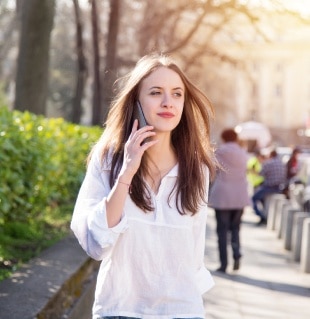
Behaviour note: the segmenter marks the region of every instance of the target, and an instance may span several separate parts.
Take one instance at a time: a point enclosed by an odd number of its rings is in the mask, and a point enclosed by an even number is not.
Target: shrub
[[[4,246],[4,242],[8,243],[9,238],[14,238],[16,243],[19,238],[24,242],[34,240],[38,245],[43,236],[48,241],[56,237],[57,231],[62,227],[64,222],[69,222],[75,199],[85,173],[85,159],[92,145],[99,137],[102,131],[97,127],[87,127],[66,122],[61,118],[49,119],[26,112],[10,111],[5,107],[0,107],[0,161],[1,165],[0,176],[0,234],[0,264],[4,262],[6,258],[16,258]]]

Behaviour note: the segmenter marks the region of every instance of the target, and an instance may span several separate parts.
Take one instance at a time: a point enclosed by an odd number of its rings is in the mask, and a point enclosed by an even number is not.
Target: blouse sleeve
[[[95,151],[88,166],[85,177],[80,189],[76,202],[71,222],[71,228],[78,240],[80,244],[87,254],[94,259],[98,260],[102,260],[111,253],[116,242],[120,234],[124,232],[127,228],[127,219],[124,213],[122,214],[122,218],[117,226],[110,228],[108,226],[106,212],[106,199],[111,189],[109,185],[109,175],[110,171],[101,164],[99,151]]]

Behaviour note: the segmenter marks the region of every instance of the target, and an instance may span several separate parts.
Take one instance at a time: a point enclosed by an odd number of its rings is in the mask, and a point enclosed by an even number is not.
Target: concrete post
[[[276,229],[275,228],[275,220],[278,202],[280,200],[286,199],[284,194],[271,194],[273,195],[268,195],[268,210],[267,225],[267,229],[272,230]]]
[[[301,251],[300,262],[301,270],[306,273],[310,273],[310,216],[303,221],[303,229],[302,233],[303,233],[302,237],[301,246]]]
[[[303,212],[299,212],[301,213],[296,213],[293,219],[293,223],[292,242],[291,244],[292,248],[292,256],[294,261],[300,261],[301,247],[301,243],[303,228],[303,221],[310,216],[309,213]]]
[[[274,194],[269,194],[271,195],[267,195],[265,199],[264,212],[265,215],[268,219],[270,204],[271,203],[274,196]]]
[[[278,203],[275,218],[275,229],[277,234],[277,238],[281,238],[282,227],[283,221],[283,212],[290,207],[290,201],[287,199],[281,199],[283,200],[279,200]]]
[[[290,192],[290,199],[293,204],[296,204],[301,207],[303,203],[303,199],[304,191],[305,186],[302,184],[293,184],[295,185],[291,185]]]
[[[301,212],[301,209],[298,207],[294,207],[292,206],[284,210],[283,215],[283,223],[282,228],[283,232],[282,235],[284,247],[287,250],[291,250],[292,233],[293,225],[293,219],[296,213]]]

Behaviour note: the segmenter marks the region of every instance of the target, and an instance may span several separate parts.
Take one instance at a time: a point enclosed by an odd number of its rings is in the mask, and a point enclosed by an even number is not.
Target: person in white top
[[[190,81],[170,57],[159,54],[152,54],[141,58],[134,69],[124,78],[119,92],[111,106],[103,134],[89,155],[87,171],[78,196],[72,218],[71,227],[80,244],[89,256],[101,262],[97,280],[92,319],[111,318],[170,319],[177,318],[204,318],[204,308],[202,294],[211,288],[214,283],[211,275],[204,265],[205,238],[209,181],[215,174],[215,160],[209,141],[210,130],[209,123],[213,110],[211,105],[204,93]],[[146,126],[139,128],[135,113],[138,100],[141,105],[147,122]]]

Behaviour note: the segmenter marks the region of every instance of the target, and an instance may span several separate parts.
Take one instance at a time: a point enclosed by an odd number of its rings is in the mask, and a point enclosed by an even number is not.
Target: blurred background
[[[152,51],[159,51],[171,54],[180,62],[189,76],[209,97],[215,108],[215,118],[212,131],[212,139],[217,142],[220,131],[225,127],[235,127],[239,125],[254,125],[254,131],[261,123],[264,127],[262,135],[270,135],[261,146],[273,144],[277,146],[308,145],[310,140],[310,1],[304,0],[102,0],[0,0],[0,94],[1,104],[7,104],[10,109],[25,110],[48,117],[61,117],[70,122],[86,125],[102,125],[106,117],[109,105],[116,87],[115,80],[129,71],[140,57]]]
[[[249,153],[256,148],[268,150],[275,147],[285,163],[288,159],[293,147],[298,146],[300,150],[301,172],[299,178],[310,189],[310,0],[19,0],[0,0],[0,245],[0,281],[8,276],[26,261],[68,234],[74,202],[85,173],[85,159],[91,146],[99,137],[118,83],[116,79],[126,74],[143,55],[155,51],[171,54],[181,65],[190,78],[208,95],[214,107],[215,117],[212,122],[211,139],[215,146],[220,142],[219,135],[226,127],[234,127]]]

